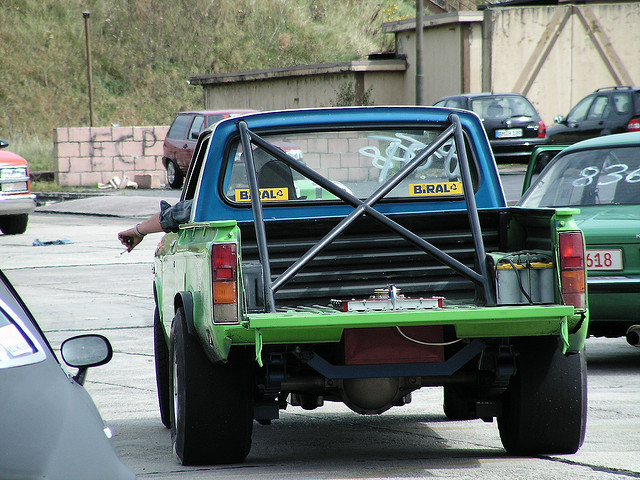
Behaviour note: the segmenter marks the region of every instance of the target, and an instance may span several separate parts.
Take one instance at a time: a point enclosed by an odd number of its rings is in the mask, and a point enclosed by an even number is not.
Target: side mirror
[[[5,140],[1,139],[0,140],[0,148],[4,148],[8,146],[9,144],[9,142]]]
[[[562,115],[558,115],[553,118],[553,119],[556,124],[560,124],[564,123],[564,117]]]
[[[99,335],[92,334],[73,337],[64,341],[61,346],[61,355],[65,363],[71,367],[80,369],[74,378],[78,383],[83,384],[85,379],[88,368],[106,364],[110,361],[113,355],[113,350],[109,341],[106,337]]]

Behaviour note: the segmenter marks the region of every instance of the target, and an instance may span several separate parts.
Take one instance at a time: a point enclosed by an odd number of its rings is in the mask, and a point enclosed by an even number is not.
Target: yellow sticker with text
[[[266,188],[260,189],[260,197],[262,201],[279,201],[288,200],[288,190],[287,186],[282,188]],[[235,202],[248,202],[251,200],[250,189],[235,189]]]
[[[463,193],[462,182],[443,182],[441,183],[432,183],[410,184],[409,187],[409,195],[412,197],[422,197],[441,196],[462,195]]]

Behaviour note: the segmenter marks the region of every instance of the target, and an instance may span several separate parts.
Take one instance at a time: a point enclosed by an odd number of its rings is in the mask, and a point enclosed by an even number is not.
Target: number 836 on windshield
[[[609,165],[602,168],[602,172],[598,167],[594,166],[587,167],[582,170],[579,177],[572,182],[575,187],[583,187],[592,184],[596,178],[600,180],[596,183],[600,186],[614,184],[622,180],[627,183],[636,183],[640,182],[640,168],[630,171],[628,165],[620,163],[612,165]]]

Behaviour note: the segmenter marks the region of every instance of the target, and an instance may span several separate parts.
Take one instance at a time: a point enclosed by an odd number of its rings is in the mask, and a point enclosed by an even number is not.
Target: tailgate
[[[250,314],[242,329],[258,330],[264,343],[302,343],[339,342],[344,328],[400,327],[430,325],[447,325],[454,326],[458,338],[474,338],[561,335],[568,346],[568,334],[578,327],[582,317],[574,315],[574,307],[561,305],[524,305],[522,306],[488,307],[450,307],[432,310],[381,312],[368,313],[362,312],[340,312],[329,309],[318,310],[306,309],[302,311],[290,310],[285,312]],[[230,329],[226,334],[237,340],[242,340]],[[246,339],[246,335],[236,330],[235,332]]]

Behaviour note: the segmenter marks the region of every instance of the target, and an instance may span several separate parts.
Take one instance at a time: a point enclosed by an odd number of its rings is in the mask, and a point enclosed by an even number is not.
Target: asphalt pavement
[[[130,218],[147,218],[160,210],[160,200],[165,200],[171,204],[175,203],[180,199],[181,190],[174,190],[158,189],[156,190],[135,190],[117,191],[112,193],[106,192],[102,194],[76,194],[75,199],[64,192],[46,194],[46,203],[37,207],[36,211],[40,213],[56,213],[86,215],[108,216]]]

